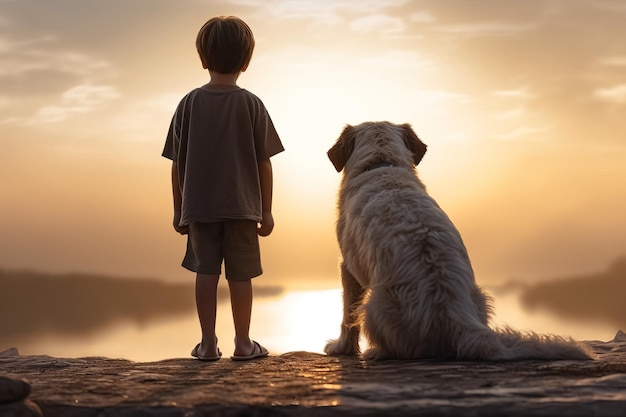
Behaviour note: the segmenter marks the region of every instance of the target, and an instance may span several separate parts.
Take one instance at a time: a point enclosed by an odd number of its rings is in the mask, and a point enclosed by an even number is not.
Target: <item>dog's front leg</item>
[[[329,341],[324,350],[329,355],[333,356],[356,355],[360,353],[359,342],[360,325],[357,321],[358,309],[362,302],[365,291],[350,272],[343,262],[341,268],[343,291],[343,318],[341,326],[341,333],[338,339]]]

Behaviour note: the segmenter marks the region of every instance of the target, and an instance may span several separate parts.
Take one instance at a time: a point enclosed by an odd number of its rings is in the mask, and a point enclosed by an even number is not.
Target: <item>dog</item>
[[[426,190],[415,169],[425,154],[427,148],[408,124],[399,125],[388,122],[366,122],[356,126],[347,125],[327,154],[338,173],[344,171],[338,195],[338,217],[336,231],[342,257],[340,268],[343,290],[343,317],[339,339],[328,341],[324,351],[331,356],[360,355],[359,338],[362,330],[370,346],[361,357],[366,360],[395,359],[517,360],[522,359],[564,359],[585,360],[593,358],[593,353],[586,345],[559,336],[520,332],[508,327],[496,330],[490,329],[489,324],[493,311],[491,298],[476,284],[468,253],[457,228]]]

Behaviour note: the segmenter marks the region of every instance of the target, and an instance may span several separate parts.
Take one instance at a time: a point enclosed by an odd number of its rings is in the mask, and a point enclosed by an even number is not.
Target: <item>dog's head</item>
[[[338,172],[342,171],[355,152],[360,154],[355,163],[367,164],[383,162],[388,162],[400,166],[408,164],[415,166],[421,161],[426,151],[427,147],[418,137],[409,124],[398,125],[387,122],[366,122],[356,126],[347,125],[336,142],[330,149],[327,154],[329,158]]]

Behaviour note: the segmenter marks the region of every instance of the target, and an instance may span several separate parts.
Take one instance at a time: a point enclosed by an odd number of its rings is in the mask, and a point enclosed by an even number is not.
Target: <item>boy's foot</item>
[[[252,352],[248,355],[234,355],[230,357],[234,361],[243,361],[255,359],[264,357],[268,356],[269,352],[266,348],[262,346],[256,341],[252,341],[253,343],[253,348]]]
[[[222,358],[222,354],[218,347],[217,349],[217,355],[215,356],[204,356],[199,353],[201,348],[201,343],[198,343],[191,352],[191,356],[199,360],[204,361],[216,361]]]

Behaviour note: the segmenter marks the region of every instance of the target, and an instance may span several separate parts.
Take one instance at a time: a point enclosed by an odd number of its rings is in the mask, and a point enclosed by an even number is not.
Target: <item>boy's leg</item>
[[[216,343],[216,336],[215,332],[217,303],[217,287],[219,279],[219,275],[211,275],[198,273],[196,277],[196,286],[195,290],[197,311],[202,332],[202,340],[197,352],[198,357],[214,357],[218,356],[218,349]]]
[[[225,269],[230,291],[231,303],[235,333],[235,347],[233,359],[238,360],[250,359],[267,355],[267,350],[250,339],[249,334],[252,308],[253,292],[251,279],[262,274],[259,245],[257,230],[257,222],[249,220],[233,220],[225,222],[224,245],[224,257]]]
[[[246,280],[242,281],[228,281],[230,292],[231,303],[235,332],[235,345],[234,356],[243,356],[251,354],[255,347],[249,336],[249,332],[251,317],[253,294],[251,280]]]

